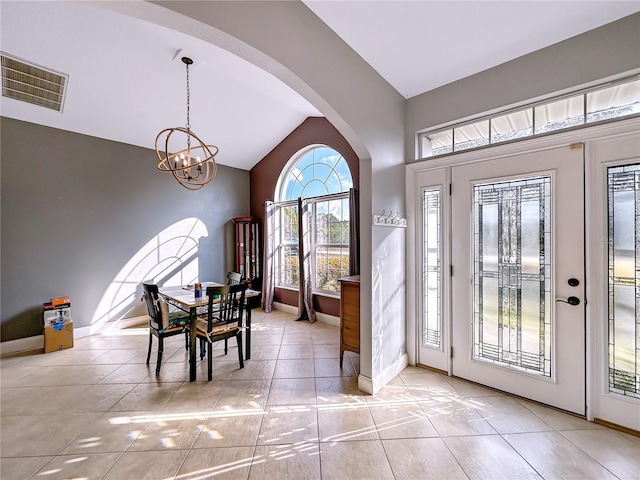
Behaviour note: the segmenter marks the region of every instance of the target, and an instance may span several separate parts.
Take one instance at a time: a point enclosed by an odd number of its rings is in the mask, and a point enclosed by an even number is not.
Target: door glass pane
[[[441,290],[440,286],[441,280],[441,263],[440,244],[441,225],[440,221],[441,215],[440,209],[441,201],[440,189],[430,189],[423,192],[423,303],[423,318],[422,341],[423,346],[441,348]]]
[[[640,398],[640,250],[637,245],[640,240],[640,164],[608,168],[608,313],[609,335],[609,390],[624,395]]]
[[[550,316],[548,307],[550,300],[550,176],[540,177],[478,185],[474,186],[474,321],[473,358],[547,376],[551,376],[551,359]]]

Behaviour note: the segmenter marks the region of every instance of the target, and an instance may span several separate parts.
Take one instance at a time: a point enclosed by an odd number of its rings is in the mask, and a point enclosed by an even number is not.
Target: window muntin
[[[314,290],[335,293],[340,292],[338,279],[349,274],[349,210],[348,191],[353,185],[351,174],[345,159],[335,149],[322,145],[316,145],[306,149],[293,158],[281,175],[276,192],[277,208],[276,223],[279,230],[276,262],[277,286],[297,288],[299,284],[298,271],[298,206],[296,200],[300,197],[306,199],[309,205],[310,250],[314,261],[311,262],[311,276]]]
[[[508,141],[523,139],[571,128],[577,128],[596,123],[640,115],[640,79],[636,78],[623,80],[613,85],[600,86],[559,98],[555,98],[513,111],[504,111],[483,119],[418,134],[419,158],[430,158],[482,147]]]

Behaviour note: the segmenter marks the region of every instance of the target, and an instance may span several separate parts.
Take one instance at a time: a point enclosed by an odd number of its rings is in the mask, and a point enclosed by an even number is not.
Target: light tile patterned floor
[[[148,333],[143,329],[127,329],[116,334],[78,339],[73,349],[47,354],[2,359],[0,371],[1,399],[1,480],[84,478],[118,480],[171,479],[320,479],[329,480],[364,479],[432,479],[601,478],[640,479],[640,439],[469,383],[410,366],[374,397],[357,390],[358,356],[347,353],[343,370],[338,369],[338,328],[321,323],[295,322],[292,316],[278,311],[268,315],[255,310],[252,357],[240,371],[235,348],[225,357],[217,345],[213,381],[206,383],[206,363],[198,365],[198,382],[189,382],[187,359],[182,336],[167,339],[161,375],[156,378],[153,365],[145,366]]]

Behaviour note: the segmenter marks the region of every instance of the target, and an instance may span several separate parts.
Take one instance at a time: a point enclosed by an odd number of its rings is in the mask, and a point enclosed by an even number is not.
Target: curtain
[[[316,314],[313,308],[312,284],[311,273],[311,246],[310,239],[311,233],[310,228],[309,207],[309,203],[301,198],[298,198],[298,248],[299,272],[298,316],[295,321],[306,319],[311,323],[316,323]]]
[[[274,268],[276,241],[275,216],[277,209],[273,202],[266,201],[265,204],[264,246],[263,277],[262,300],[262,306],[265,313],[271,313],[273,306],[275,279],[275,273]]]
[[[360,274],[360,235],[359,212],[359,190],[352,188],[349,191],[349,213],[350,217],[349,230],[349,275],[351,276]]]

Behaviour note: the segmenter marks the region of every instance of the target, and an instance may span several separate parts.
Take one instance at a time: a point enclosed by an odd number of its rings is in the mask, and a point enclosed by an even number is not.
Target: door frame
[[[498,145],[467,152],[458,153],[435,159],[422,160],[406,165],[406,205],[408,222],[406,239],[407,317],[407,351],[410,365],[416,365],[419,339],[417,332],[421,322],[419,304],[420,287],[421,283],[420,270],[417,265],[421,258],[418,230],[422,216],[417,198],[421,189],[418,179],[431,170],[451,167],[551,149],[576,143],[583,143],[587,157],[585,168],[585,198],[590,199],[585,206],[587,222],[585,226],[586,258],[586,279],[585,283],[587,303],[585,307],[586,313],[586,397],[587,419],[594,420],[595,402],[601,389],[599,381],[601,368],[598,364],[598,347],[602,339],[602,333],[597,324],[598,312],[595,305],[598,291],[594,281],[589,281],[599,274],[594,269],[591,255],[594,251],[594,247],[601,238],[595,230],[591,218],[599,212],[594,210],[593,199],[595,192],[593,168],[596,162],[590,159],[593,155],[597,155],[597,144],[605,140],[635,134],[640,130],[640,118],[637,117],[608,124],[555,133],[541,137]],[[443,327],[451,331],[451,316],[443,319]],[[449,268],[443,268],[443,281],[451,283],[451,276],[447,274]],[[451,375],[451,363],[449,362],[447,374]],[[452,346],[448,338],[449,345],[444,345],[445,351]],[[449,239],[447,234],[443,242],[448,243]]]
[[[594,233],[592,241],[586,244],[586,257],[591,260],[587,265],[587,277],[593,279],[587,286],[587,295],[591,300],[591,307],[587,312],[587,326],[591,331],[593,355],[587,357],[587,405],[592,406],[588,410],[587,419],[610,423],[640,431],[640,415],[630,415],[629,412],[636,408],[640,410],[640,399],[630,398],[608,392],[608,326],[599,320],[608,316],[608,301],[606,293],[608,288],[607,273],[608,265],[607,224],[607,168],[624,164],[640,162],[640,126],[635,131],[592,141],[593,145],[586,153],[587,182],[593,187],[587,202],[587,231],[601,232],[600,236]]]

